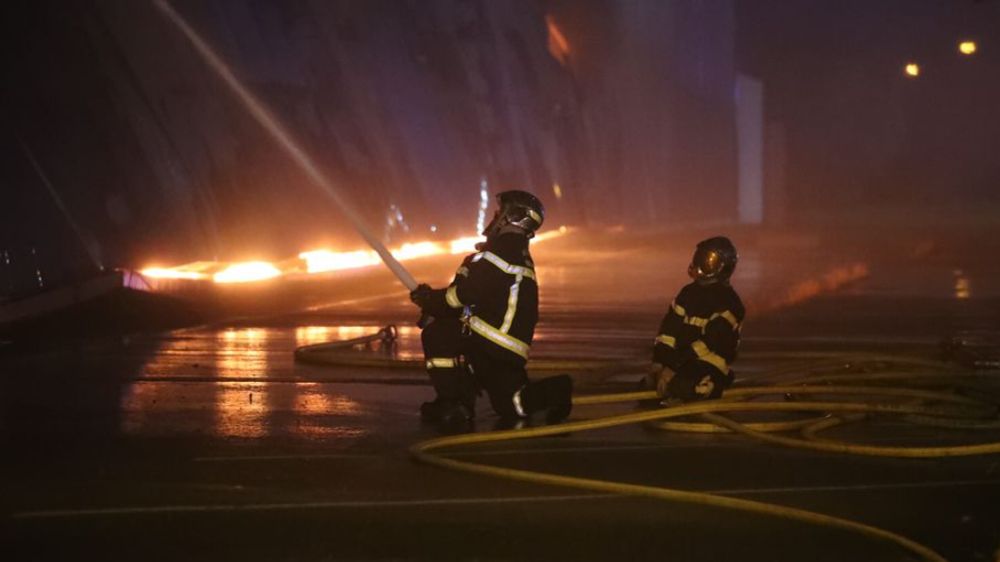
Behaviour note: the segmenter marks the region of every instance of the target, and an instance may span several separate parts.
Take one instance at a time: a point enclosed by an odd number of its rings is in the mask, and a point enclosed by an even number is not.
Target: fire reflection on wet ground
[[[167,340],[144,370],[150,379],[133,381],[125,387],[122,397],[122,429],[127,434],[168,432],[209,434],[216,437],[261,438],[273,435],[288,435],[306,438],[360,436],[366,430],[343,421],[358,417],[362,412],[358,404],[343,394],[310,382],[287,382],[273,385],[270,381],[278,371],[271,370],[271,362],[289,362],[279,350],[291,345],[342,337],[355,337],[365,332],[362,326],[346,327],[311,326],[292,328],[232,328],[198,331],[194,334]]]
[[[194,328],[158,336],[158,346],[138,377],[126,387],[122,401],[122,427],[129,433],[207,432],[213,435],[252,439],[280,434],[309,439],[363,434],[359,420],[370,413],[349,398],[350,387],[335,388],[326,382],[368,376],[370,371],[328,368],[296,364],[292,355],[296,347],[365,336],[392,322],[400,336],[391,350],[375,345],[370,354],[406,360],[420,360],[420,330],[413,325],[417,315],[401,288],[390,282],[372,283],[364,275],[323,281],[328,297],[299,311],[247,320],[235,324]],[[741,249],[741,261],[732,282],[747,303],[748,319],[743,336],[750,346],[760,337],[783,341],[809,336],[864,339],[910,336],[929,342],[938,340],[951,322],[905,322],[906,315],[935,315],[963,327],[985,327],[988,308],[965,306],[1000,294],[988,271],[960,269],[942,258],[888,252],[892,260],[866,246],[833,251],[812,240],[746,245]],[[536,332],[533,358],[644,358],[660,318],[676,291],[686,283],[687,246],[616,240],[614,234],[581,245],[572,236],[533,248],[541,290],[541,321]],[[424,262],[417,277],[446,284],[460,258],[444,255],[436,261]],[[405,375],[422,382],[419,368]]]
[[[361,418],[365,412],[361,405],[343,393],[322,384],[309,382],[285,384],[263,383],[225,383],[146,381],[136,381],[128,384],[124,390],[121,403],[123,433],[130,435],[194,434],[222,438],[279,438],[283,439],[358,438],[368,432],[361,424]]]

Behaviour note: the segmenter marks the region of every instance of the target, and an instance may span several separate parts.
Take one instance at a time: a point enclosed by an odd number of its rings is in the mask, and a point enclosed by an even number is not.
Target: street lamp
[[[917,63],[911,62],[905,65],[904,71],[907,76],[914,78],[919,76],[921,70],[919,65]]]
[[[958,49],[961,54],[968,56],[973,55],[977,50],[977,44],[973,41],[967,40],[959,43]]]

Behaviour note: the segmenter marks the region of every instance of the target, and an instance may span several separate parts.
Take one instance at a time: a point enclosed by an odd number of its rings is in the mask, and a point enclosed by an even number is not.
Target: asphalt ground
[[[294,363],[295,346],[360,335],[392,321],[404,329],[394,356],[408,358],[417,353],[406,295],[378,270],[327,281],[326,300],[292,311],[257,311],[250,317],[170,332],[84,341],[0,357],[3,379],[2,541],[5,560],[91,559],[114,560],[546,559],[773,560],[912,560],[897,547],[844,531],[722,509],[500,480],[417,464],[407,454],[409,444],[439,435],[419,422],[415,408],[433,393],[415,370],[338,368]],[[798,507],[882,527],[926,544],[951,560],[998,561],[1000,544],[1000,458],[993,456],[919,459],[850,456],[763,445],[735,435],[661,432],[634,425],[558,436],[448,449],[447,456],[507,467],[712,493]],[[822,237],[757,237],[746,245],[734,284],[749,304],[743,358],[735,365],[742,381],[752,382],[781,364],[760,354],[783,350],[864,351],[935,355],[940,338],[956,330],[1000,327],[998,268],[953,239],[901,238],[891,249],[847,241],[830,248]],[[686,251],[664,251],[654,235],[615,238],[607,235],[581,242],[570,238],[537,247],[543,309],[536,351],[542,355],[642,360],[668,301],[683,282]],[[912,427],[887,417],[827,431],[829,437],[872,444],[958,444],[997,441],[1000,432]],[[636,373],[611,373],[579,379],[581,394],[628,389]],[[421,279],[447,279],[455,258],[415,265]],[[572,420],[630,412],[632,404],[577,407]],[[482,400],[474,429],[489,432],[496,422]]]

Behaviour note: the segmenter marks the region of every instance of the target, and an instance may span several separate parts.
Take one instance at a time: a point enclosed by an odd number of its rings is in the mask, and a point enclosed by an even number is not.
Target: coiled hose
[[[685,404],[540,427],[447,436],[416,443],[409,448],[414,460],[443,468],[513,480],[732,509],[847,530],[895,544],[923,560],[941,562],[946,559],[929,548],[901,535],[859,522],[786,506],[705,493],[508,468],[450,458],[443,454],[445,449],[457,446],[541,437],[639,423],[669,431],[734,432],[766,443],[820,451],[862,455],[916,458],[1000,454],[1000,442],[947,446],[879,446],[841,442],[819,436],[826,429],[876,416],[895,416],[910,423],[953,428],[999,428],[996,398],[981,386],[999,381],[995,372],[957,372],[953,366],[941,362],[910,357],[878,354],[820,354],[807,352],[769,353],[759,357],[793,362],[753,379],[758,385],[730,389],[723,399]],[[333,351],[380,339],[389,343],[396,335],[391,325],[370,336],[299,349],[296,356],[323,353],[323,363],[363,367],[363,361]],[[656,398],[655,391],[575,396],[576,413],[581,406],[623,402],[627,403]],[[737,412],[790,412],[811,414],[800,420],[741,423],[720,414]],[[596,362],[551,361],[565,370],[592,370]],[[605,367],[626,367],[636,362],[604,362]],[[843,372],[847,366],[869,368],[872,372]],[[674,420],[693,415],[700,416],[701,422]],[[376,358],[378,366],[390,366],[388,358]],[[798,430],[799,437],[774,434]],[[805,371],[811,374],[789,379],[789,375]],[[406,362],[406,367],[413,368],[420,362]],[[780,384],[758,384],[772,379]]]

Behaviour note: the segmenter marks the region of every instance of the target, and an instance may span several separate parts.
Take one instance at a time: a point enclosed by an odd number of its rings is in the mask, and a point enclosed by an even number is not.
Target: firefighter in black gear
[[[721,397],[724,389],[732,383],[734,375],[730,367],[736,358],[740,340],[740,329],[746,312],[741,300],[729,281],[738,260],[736,249],[727,237],[715,237],[699,242],[687,272],[694,281],[681,289],[662,321],[655,341],[651,371],[640,385],[646,389],[656,389],[659,395],[668,400],[688,401]]]
[[[538,286],[528,243],[544,220],[544,208],[535,195],[522,191],[505,191],[496,196],[499,207],[490,223],[483,232],[487,239],[476,252],[464,259],[449,287],[440,290],[422,284],[410,294],[411,299],[431,321],[423,325],[422,342],[427,370],[437,395],[435,400],[422,404],[421,416],[424,420],[452,425],[473,420],[475,399],[480,390],[485,390],[495,412],[505,421],[523,419],[538,411],[547,411],[548,422],[556,423],[570,414],[572,382],[569,376],[561,375],[530,383],[525,368],[538,316]]]

